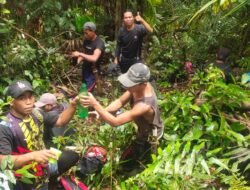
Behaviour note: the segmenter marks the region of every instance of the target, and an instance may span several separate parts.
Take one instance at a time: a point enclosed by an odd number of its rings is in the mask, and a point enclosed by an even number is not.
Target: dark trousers
[[[54,189],[57,184],[57,177],[58,177],[67,171],[78,162],[79,158],[79,155],[75,152],[70,150],[66,150],[62,152],[62,154],[58,160],[58,174],[53,176],[50,176],[49,183],[49,190]]]
[[[131,66],[136,63],[142,62],[141,61],[141,59],[136,57],[134,58],[126,58],[122,56],[121,57],[119,62],[120,70],[121,68],[121,73],[126,73],[130,67]]]
[[[129,147],[126,148],[121,157],[121,165],[123,169],[129,171],[138,168],[141,164],[145,165],[151,162],[151,146],[149,142],[145,141],[134,140],[129,146]]]
[[[92,91],[93,87],[94,88],[96,80],[95,81],[95,77],[91,66],[89,63],[83,63],[82,68],[82,80],[85,84],[86,82],[86,84],[88,91]]]

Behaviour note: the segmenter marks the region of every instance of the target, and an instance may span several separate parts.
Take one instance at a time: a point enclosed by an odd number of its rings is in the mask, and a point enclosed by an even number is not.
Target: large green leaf
[[[194,127],[186,134],[185,135],[183,138],[183,140],[188,141],[192,140],[196,140],[200,138],[203,134],[202,130],[198,127]]]
[[[215,155],[221,151],[222,149],[222,147],[221,147],[214,149],[207,152],[206,155],[208,157],[214,156]]]
[[[13,173],[13,171],[9,170],[5,170],[4,173],[8,178],[8,179],[11,183],[16,184],[16,179]]]
[[[235,137],[237,141],[242,142],[246,140],[244,136],[239,133],[237,133],[231,130],[227,129],[225,130],[234,137]]]
[[[225,164],[220,160],[214,157],[213,157],[209,159],[209,162],[213,164],[215,164],[223,168],[224,169],[225,169],[229,170],[228,166]]]
[[[210,175],[210,171],[207,163],[203,158],[200,162],[201,165],[208,174],[209,175]]]
[[[187,24],[189,25],[192,21],[196,18],[205,10],[213,4],[217,2],[217,0],[212,0],[207,3],[200,9],[196,12],[188,22]]]

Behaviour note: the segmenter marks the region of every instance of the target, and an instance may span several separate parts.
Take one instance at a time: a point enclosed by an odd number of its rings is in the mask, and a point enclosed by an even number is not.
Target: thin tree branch
[[[47,50],[42,46],[38,40],[26,32],[25,32],[21,29],[20,29],[17,27],[12,25],[11,27],[17,31],[21,33],[35,41],[40,49],[41,49],[47,54],[48,54]]]
[[[36,42],[39,48],[43,50],[46,54],[48,54],[47,50],[42,46],[38,40],[26,32],[25,32],[21,29],[20,29],[17,27],[13,25],[10,25],[10,27],[14,29],[24,35],[30,38]],[[4,19],[5,18],[0,17],[0,19],[6,23],[8,22]]]

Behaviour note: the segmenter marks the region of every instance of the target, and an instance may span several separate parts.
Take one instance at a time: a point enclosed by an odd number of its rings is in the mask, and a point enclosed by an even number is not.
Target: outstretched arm
[[[14,165],[14,169],[18,169],[32,161],[34,161],[38,163],[47,163],[49,159],[50,158],[57,159],[56,155],[50,150],[48,150],[44,149],[46,150],[36,151],[20,155],[11,155],[11,157],[13,160]],[[0,155],[0,163],[4,158],[8,155]]]
[[[139,12],[137,12],[137,15],[135,17],[136,21],[137,21],[144,25],[144,26],[148,32],[152,33],[153,32],[153,28],[141,17]]]
[[[77,97],[76,97],[71,101],[69,106],[60,114],[57,120],[55,125],[57,126],[55,127],[60,127],[66,125],[72,118],[73,117],[76,110],[77,102],[79,99],[78,95]]]
[[[85,96],[81,98],[81,104],[84,106],[91,106],[98,112],[100,116],[105,122],[109,123],[113,127],[121,125],[128,122],[132,121],[136,118],[144,114],[150,110],[151,108],[151,107],[143,103],[139,103],[135,105],[132,109],[133,110],[127,111],[117,116],[115,116],[113,115],[100,105],[100,103],[91,95],[89,96]]]

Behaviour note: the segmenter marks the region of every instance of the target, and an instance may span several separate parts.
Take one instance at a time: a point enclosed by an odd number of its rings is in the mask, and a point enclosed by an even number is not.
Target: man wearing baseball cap
[[[36,109],[34,109],[35,98],[34,97],[34,92],[30,83],[25,80],[17,80],[8,86],[6,94],[12,98],[10,105],[10,109],[5,118],[0,123],[0,159],[5,155],[11,155],[14,162],[14,168],[17,169],[22,167],[35,161],[42,169],[42,175],[38,177],[34,180],[32,185],[24,184],[18,180],[16,188],[26,190],[34,188],[39,189],[48,189],[48,178],[55,178],[66,171],[78,161],[78,154],[72,151],[63,151],[61,157],[58,159],[53,151],[46,149],[43,141],[44,123],[50,123],[58,127],[62,126],[68,123],[73,116],[76,110],[77,98],[72,101],[67,109],[66,109],[54,120],[49,113],[43,113]],[[56,159],[56,163],[48,163],[49,158]]]
[[[96,34],[96,25],[92,22],[86,22],[83,26],[84,37],[83,46],[84,52],[82,52],[76,51],[72,52],[72,56],[78,58],[77,62],[78,64],[82,62],[83,60],[82,69],[82,81],[87,84],[88,91],[92,91],[95,85],[95,84],[99,82],[98,74],[100,71],[100,66],[101,64],[104,51],[105,48],[103,40]]]
[[[127,150],[125,150],[122,156],[122,160],[128,160],[124,164],[127,169],[133,169],[139,165],[138,161],[147,163],[150,159],[150,153],[155,152],[157,142],[161,137],[163,133],[163,126],[162,122],[160,118],[160,114],[159,109],[157,103],[157,98],[153,89],[153,88],[149,82],[150,76],[150,72],[149,68],[145,65],[141,63],[137,63],[132,65],[127,72],[119,76],[118,80],[121,84],[126,90],[122,96],[110,104],[107,108],[103,108],[100,104],[92,95],[83,97],[80,101],[83,106],[89,106],[93,107],[102,119],[114,127],[133,121],[135,122],[138,128],[136,136],[136,140],[132,142],[132,143]],[[112,114],[115,113],[127,104],[130,103],[131,109],[117,115]]]
[[[39,99],[35,104],[36,107],[41,108],[45,111],[47,112],[52,110],[53,108],[57,106],[57,99],[55,95],[50,93],[45,93],[41,95]]]
[[[49,113],[54,120],[56,120],[59,116],[68,106],[68,104],[64,102],[61,103],[57,102],[57,99],[55,95],[51,93],[45,93],[41,95],[39,99],[35,104],[36,107],[42,112],[49,112]],[[53,141],[52,142],[53,137],[62,136],[69,136],[73,134],[74,133],[74,129],[70,128],[67,128],[66,124],[65,126],[58,127],[49,125],[48,123],[45,123],[44,128],[44,135],[43,139],[45,143],[46,148],[50,148],[48,147],[54,146]]]

